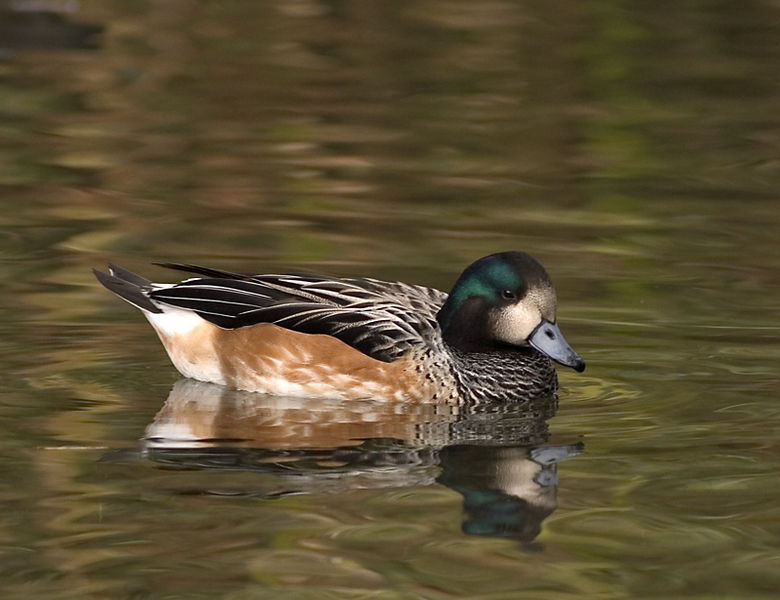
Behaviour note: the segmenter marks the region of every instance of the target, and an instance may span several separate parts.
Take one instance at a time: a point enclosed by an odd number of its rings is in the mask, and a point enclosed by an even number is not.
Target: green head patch
[[[526,282],[517,266],[505,256],[520,253],[501,253],[484,258],[474,263],[465,270],[455,284],[446,303],[442,308],[438,316],[438,320],[443,328],[448,328],[454,316],[467,300],[471,298],[481,298],[488,306],[497,305],[500,301],[504,292],[509,291],[515,294],[518,299],[526,292]]]

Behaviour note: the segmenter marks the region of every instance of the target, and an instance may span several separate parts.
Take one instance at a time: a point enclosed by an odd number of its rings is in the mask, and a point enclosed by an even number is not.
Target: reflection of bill
[[[554,414],[557,402],[552,398],[497,405],[463,405],[289,398],[237,391],[185,378],[176,383],[167,401],[147,429],[144,443],[146,455],[152,460],[171,465],[210,469],[235,469],[280,475],[279,489],[238,493],[272,498],[289,493],[341,493],[356,487],[397,487],[441,483],[463,495],[465,514],[463,529],[466,534],[513,538],[528,544],[539,534],[541,523],[556,507],[557,480],[556,465],[561,459],[582,453],[582,446],[542,446],[549,437],[547,421]]]

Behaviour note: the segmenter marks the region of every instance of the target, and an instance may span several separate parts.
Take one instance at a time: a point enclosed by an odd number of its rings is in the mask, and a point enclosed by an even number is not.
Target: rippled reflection
[[[511,538],[530,544],[540,531],[542,521],[555,510],[557,485],[556,463],[582,452],[583,445],[543,446],[549,439],[548,421],[558,407],[556,398],[539,398],[507,404],[452,405],[364,401],[343,401],[279,397],[243,392],[184,378],[175,384],[166,402],[147,429],[144,439],[144,455],[154,462],[180,468],[239,470],[278,475],[278,486],[259,489],[204,488],[187,491],[193,493],[271,498],[302,493],[342,493],[355,488],[384,488],[441,483],[463,495],[465,517],[462,530],[467,534]]]

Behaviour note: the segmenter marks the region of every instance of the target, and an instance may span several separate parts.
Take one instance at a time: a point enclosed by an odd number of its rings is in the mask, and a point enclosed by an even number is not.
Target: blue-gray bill
[[[571,367],[578,372],[584,371],[585,367],[585,362],[569,345],[564,338],[557,325],[544,319],[538,327],[532,332],[527,341],[533,348],[557,362],[565,366]]]

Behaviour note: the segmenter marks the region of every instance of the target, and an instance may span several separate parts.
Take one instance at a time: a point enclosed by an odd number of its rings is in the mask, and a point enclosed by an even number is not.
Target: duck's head
[[[567,343],[556,323],[556,294],[548,274],[539,262],[527,253],[515,251],[490,255],[475,262],[462,273],[437,316],[446,343],[462,351],[470,352],[495,350],[508,347],[531,347],[555,361],[582,373],[586,364]]]

